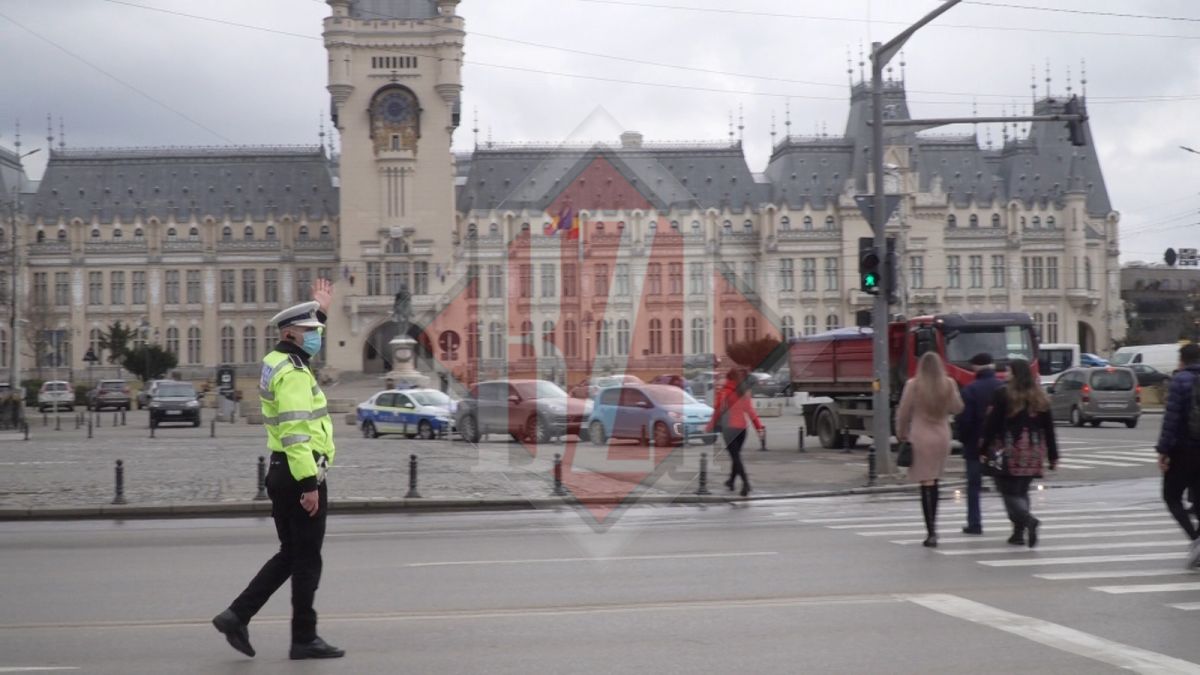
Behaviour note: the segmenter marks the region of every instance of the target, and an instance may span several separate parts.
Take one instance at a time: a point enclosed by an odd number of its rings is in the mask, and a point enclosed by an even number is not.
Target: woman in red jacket
[[[730,478],[724,484],[733,492],[736,478],[740,476],[743,484],[741,495],[746,497],[751,489],[741,456],[741,450],[747,435],[747,420],[753,424],[760,437],[764,434],[763,424],[755,412],[751,392],[753,382],[745,368],[734,368],[729,371],[724,384],[715,396],[713,416],[706,428],[709,433],[719,428],[732,462]]]

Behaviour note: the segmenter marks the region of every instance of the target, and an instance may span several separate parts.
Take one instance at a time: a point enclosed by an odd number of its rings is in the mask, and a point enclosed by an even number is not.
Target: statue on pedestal
[[[398,386],[406,386],[427,387],[429,382],[429,377],[420,373],[415,369],[414,364],[417,342],[407,335],[411,328],[412,311],[411,304],[411,294],[406,283],[402,282],[394,298],[392,317],[397,326],[397,335],[388,343],[394,358],[392,359],[393,369],[386,377]]]

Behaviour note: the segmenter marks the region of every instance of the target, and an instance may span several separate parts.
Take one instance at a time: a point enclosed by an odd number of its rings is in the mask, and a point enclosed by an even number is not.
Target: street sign
[[[874,225],[874,195],[855,195],[855,201],[862,214],[869,224]],[[897,209],[900,203],[901,195],[887,194],[885,197],[885,222],[890,219]]]
[[[458,358],[458,350],[461,344],[461,337],[455,330],[447,330],[439,334],[438,341],[439,350],[441,350],[443,359],[455,362]]]

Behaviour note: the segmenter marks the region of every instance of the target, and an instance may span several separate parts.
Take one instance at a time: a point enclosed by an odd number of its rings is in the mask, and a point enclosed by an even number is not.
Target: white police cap
[[[292,306],[278,313],[271,319],[271,323],[280,329],[291,326],[308,327],[323,327],[324,325],[317,316],[320,305],[315,301],[310,301]]]

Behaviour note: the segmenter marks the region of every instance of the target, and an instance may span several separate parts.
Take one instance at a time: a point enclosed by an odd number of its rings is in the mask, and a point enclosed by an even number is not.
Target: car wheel
[[[539,444],[549,443],[551,439],[549,426],[545,422],[543,418],[535,414],[526,421],[524,432],[526,438]]]
[[[1082,427],[1084,424],[1082,414],[1078,407],[1073,407],[1070,412],[1070,423],[1075,427]]]
[[[471,415],[467,415],[462,418],[459,425],[459,430],[461,435],[464,440],[470,443],[478,443],[481,437],[480,431],[475,417]]]
[[[832,412],[828,410],[823,410],[819,415],[816,421],[816,427],[817,435],[823,448],[828,449],[837,449],[841,447],[842,441],[841,436],[838,432],[836,421]]]
[[[588,433],[591,443],[597,446],[601,446],[605,444],[606,439],[603,425],[600,421],[596,420],[590,424]]]
[[[427,420],[421,420],[418,426],[418,437],[423,440],[430,440],[434,438],[434,431],[431,423]]]
[[[1131,429],[1136,428],[1138,424],[1138,418],[1134,418],[1126,421],[1125,422],[1126,427]]]
[[[372,421],[367,421],[363,422],[362,429],[362,433],[364,438],[372,439],[380,437]]]
[[[671,438],[669,430],[666,424],[662,422],[655,422],[653,429],[654,446],[658,448],[667,447],[671,446]]]

